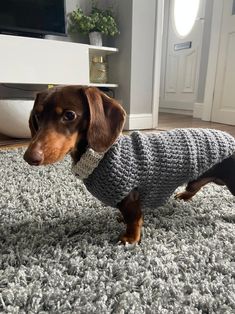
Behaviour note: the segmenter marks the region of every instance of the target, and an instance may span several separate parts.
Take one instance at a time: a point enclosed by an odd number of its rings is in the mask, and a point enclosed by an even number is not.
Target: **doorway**
[[[186,0],[167,0],[165,3],[165,14],[163,42],[162,61],[160,97],[160,109],[169,109],[164,111],[178,110],[192,113],[194,104],[196,102],[198,90],[198,84],[200,64],[204,23],[205,0],[194,0],[190,1]]]

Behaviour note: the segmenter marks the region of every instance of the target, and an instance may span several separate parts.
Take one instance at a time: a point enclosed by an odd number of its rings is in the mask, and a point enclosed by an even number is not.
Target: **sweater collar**
[[[81,156],[80,160],[72,166],[72,172],[82,180],[86,179],[95,169],[98,165],[101,160],[105,154],[105,152],[101,153],[95,152],[93,149],[89,148],[88,148],[85,153]]]

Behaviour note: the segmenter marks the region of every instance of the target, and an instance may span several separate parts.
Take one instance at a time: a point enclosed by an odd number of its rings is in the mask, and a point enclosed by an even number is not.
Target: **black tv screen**
[[[0,32],[7,33],[16,33],[20,34],[23,33],[43,35],[48,34],[52,34],[65,35],[65,11],[64,0],[2,0],[0,6]]]

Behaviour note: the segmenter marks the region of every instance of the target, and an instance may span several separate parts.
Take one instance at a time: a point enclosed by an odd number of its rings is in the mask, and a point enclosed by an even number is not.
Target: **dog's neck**
[[[95,169],[98,165],[101,160],[104,156],[105,152],[104,153],[100,153],[96,152],[92,149],[91,148],[87,148],[85,152],[76,163],[73,163],[72,170],[72,171],[79,179],[83,180],[87,178]]]
[[[109,147],[106,151],[102,152],[97,152],[90,148],[87,140],[85,136],[84,138],[80,140],[77,144],[75,149],[71,152],[71,156],[73,160],[72,171],[72,172],[82,180],[86,179],[94,170],[98,165],[101,160],[104,156],[106,152],[111,148]]]
[[[76,148],[73,149],[70,154],[73,160],[74,165],[75,164],[79,161],[82,156],[86,151],[88,147],[88,143],[86,139],[84,137],[83,139],[79,139],[81,140],[77,143]]]

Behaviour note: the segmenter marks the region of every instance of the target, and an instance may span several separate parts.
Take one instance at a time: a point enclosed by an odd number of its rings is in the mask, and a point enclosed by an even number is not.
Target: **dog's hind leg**
[[[212,182],[218,185],[226,185],[232,194],[235,195],[235,154],[233,154],[233,155],[226,159],[221,162],[222,163],[217,164],[210,169],[197,179],[188,183],[188,184],[185,191],[181,193],[176,194],[175,198],[178,199],[182,199],[186,201],[190,200],[203,186],[211,182]]]
[[[215,178],[213,177],[199,177],[199,178],[193,181],[189,182],[187,186],[186,187],[185,191],[178,193],[175,195],[175,199],[181,199],[179,200],[189,201],[202,187],[211,182],[214,182]],[[221,182],[221,185],[225,184]]]
[[[126,231],[120,236],[120,240],[123,244],[130,243],[139,243],[141,239],[141,230],[143,222],[143,217],[140,204],[139,195],[138,191],[134,190],[130,192],[128,196],[123,199],[118,205],[118,207],[122,214],[124,223],[126,224]]]
[[[235,196],[235,154],[233,154],[233,155],[222,162],[218,167],[219,169],[217,178],[219,178],[227,187],[231,193]],[[216,182],[215,182],[215,183],[219,184]]]
[[[227,175],[223,177],[223,181],[224,183],[227,187],[231,193],[232,194],[235,196],[235,168],[234,171],[233,171]],[[219,184],[216,179],[215,182],[217,184]]]

